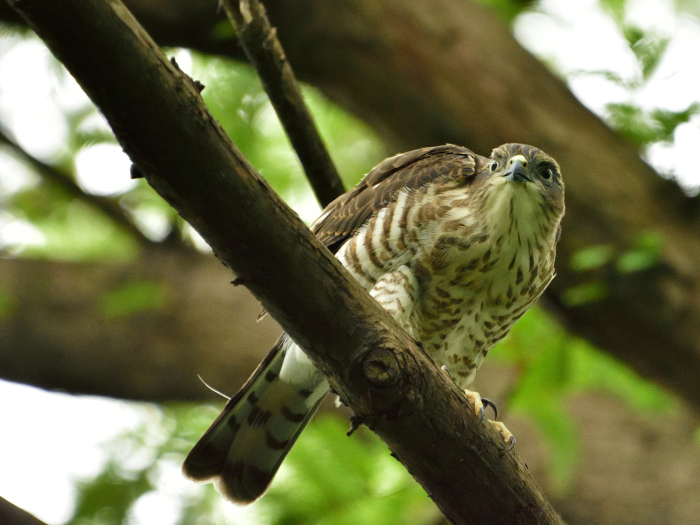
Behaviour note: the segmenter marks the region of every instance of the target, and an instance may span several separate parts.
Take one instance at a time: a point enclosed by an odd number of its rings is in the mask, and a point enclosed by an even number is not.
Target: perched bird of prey
[[[554,276],[555,251],[564,209],[564,186],[557,162],[537,147],[508,143],[495,149],[488,159],[460,146],[449,145],[420,149],[391,157],[378,165],[353,189],[329,204],[311,229],[348,270],[424,349],[438,366],[445,367],[459,388],[467,389],[488,352],[540,296]],[[284,334],[250,379],[234,397],[189,454],[182,468],[186,476],[196,481],[213,482],[224,498],[239,504],[251,503],[263,494],[290,449],[330,388],[323,375],[290,338]],[[466,391],[478,412],[483,410],[478,394]],[[499,428],[507,441],[513,438],[501,424]]]

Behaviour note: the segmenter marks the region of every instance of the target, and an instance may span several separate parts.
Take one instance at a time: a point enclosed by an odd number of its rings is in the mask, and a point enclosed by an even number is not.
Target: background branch
[[[70,195],[88,204],[94,209],[102,213],[112,220],[117,226],[132,236],[143,245],[149,245],[153,244],[133,222],[126,212],[114,200],[84,192],[67,173],[32,156],[18,144],[10,138],[0,128],[0,144],[4,144],[46,181],[60,187]]]
[[[332,386],[363,420],[387,443],[397,457],[418,480],[453,523],[559,523],[556,515],[518,457],[503,450],[500,436],[466,410],[462,393],[368,295],[254,171],[207,112],[193,83],[166,59],[125,8],[115,0],[108,4],[99,0],[11,0],[12,4],[71,72],[107,118],[125,150],[153,186],[207,241],[221,260],[236,271],[242,280],[328,375]],[[375,359],[389,367],[380,379],[367,373]],[[464,497],[463,487],[452,480],[474,477],[481,482],[470,485],[469,498]]]
[[[324,145],[304,100],[292,69],[287,60],[274,28],[270,24],[262,4],[256,0],[241,0],[236,7],[234,0],[222,0],[221,3],[235,29],[240,43],[256,70],[291,143],[303,166],[305,173],[320,204],[324,207],[345,191],[342,181]]]

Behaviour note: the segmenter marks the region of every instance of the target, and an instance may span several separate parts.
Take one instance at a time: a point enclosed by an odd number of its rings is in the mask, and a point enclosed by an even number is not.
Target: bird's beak
[[[522,155],[515,155],[508,162],[507,169],[503,176],[510,181],[521,182],[527,182],[531,181],[527,173],[526,168],[528,165],[527,159]]]

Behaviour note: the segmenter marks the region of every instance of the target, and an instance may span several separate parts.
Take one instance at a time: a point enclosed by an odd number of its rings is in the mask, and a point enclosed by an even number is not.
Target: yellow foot
[[[463,392],[467,398],[471,401],[474,406],[475,414],[480,417],[480,421],[483,420],[484,414],[484,404],[479,393],[478,392],[470,391],[465,389]]]
[[[509,451],[513,449],[515,445],[516,441],[515,437],[513,435],[506,427],[502,422],[487,420],[501,435],[505,443],[510,446],[506,449]]]

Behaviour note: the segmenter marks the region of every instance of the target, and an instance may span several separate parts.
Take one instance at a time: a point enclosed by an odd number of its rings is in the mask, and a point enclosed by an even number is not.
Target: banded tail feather
[[[301,432],[314,414],[328,389],[328,384],[322,374],[290,339],[284,335],[237,394],[229,400],[223,411],[188,455],[183,465],[184,476],[198,482],[213,482],[216,488],[227,500],[240,504],[249,504],[264,494],[281,464]]]

